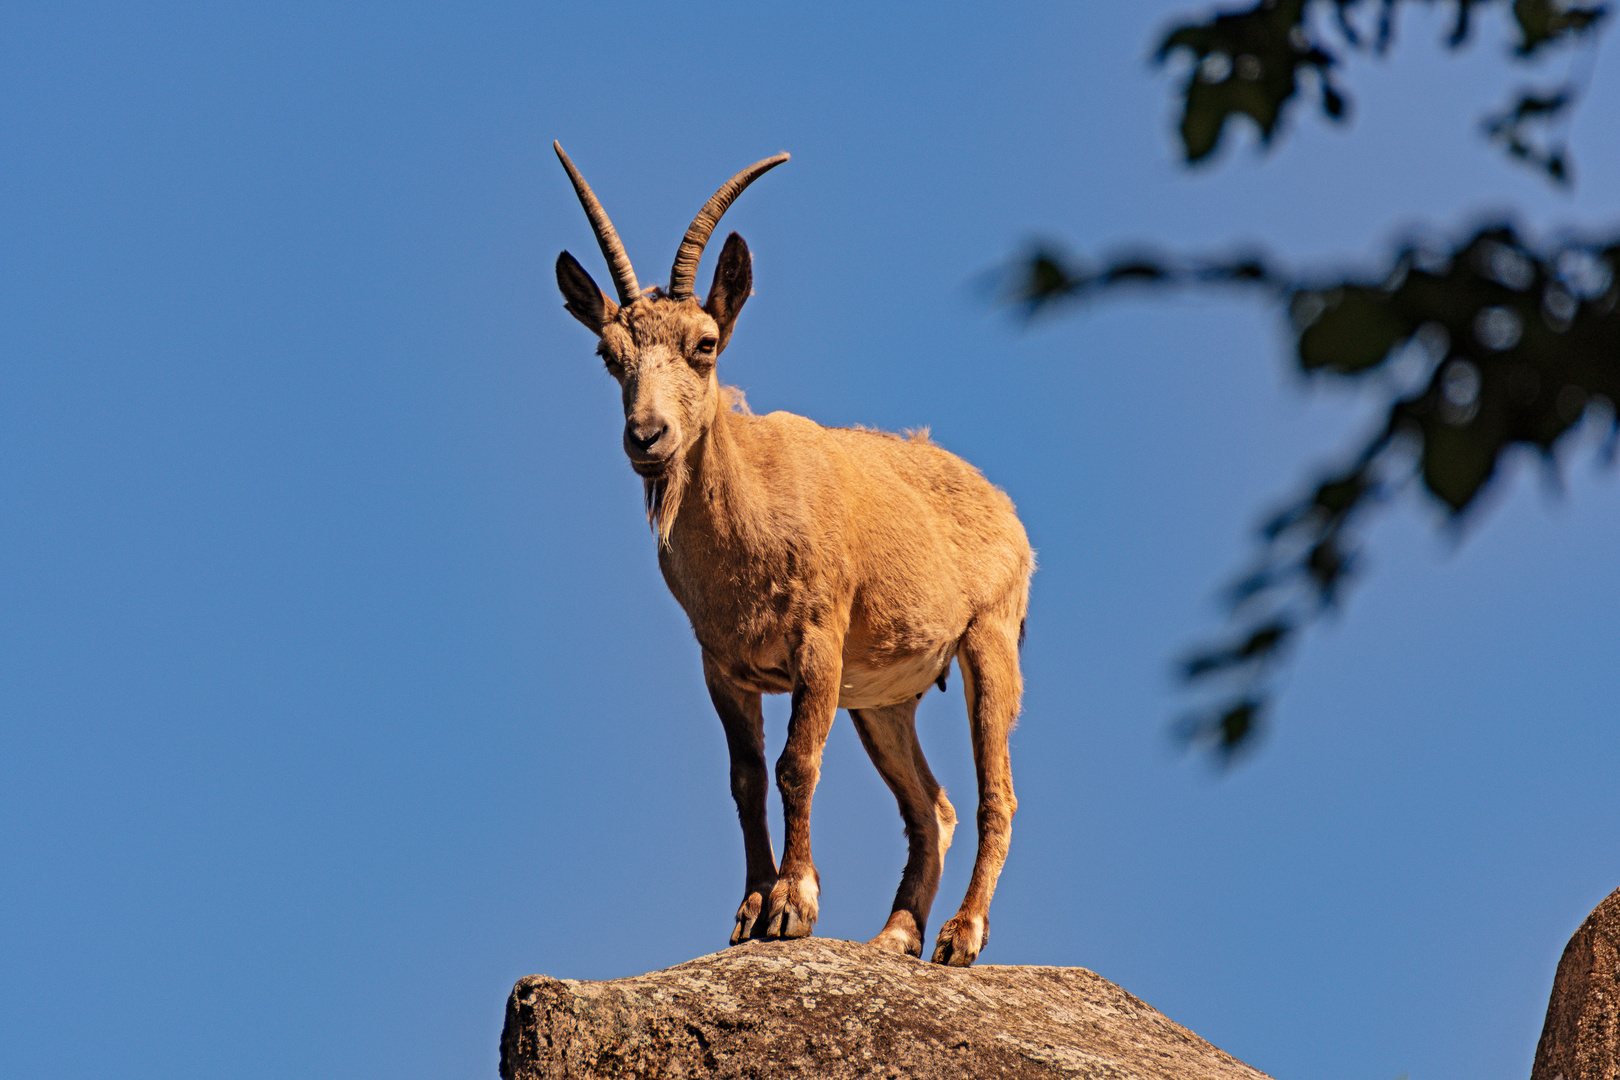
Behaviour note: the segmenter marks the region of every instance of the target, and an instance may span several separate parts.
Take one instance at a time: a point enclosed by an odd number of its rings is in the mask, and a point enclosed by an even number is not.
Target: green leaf
[[[1501,443],[1479,429],[1470,430],[1467,426],[1454,426],[1439,420],[1425,427],[1421,471],[1425,487],[1457,514],[1471,503],[1494,473]]]
[[[1269,141],[1278,128],[1285,106],[1298,92],[1298,68],[1309,67],[1324,75],[1335,61],[1325,50],[1309,41],[1304,23],[1305,0],[1262,0],[1249,10],[1215,15],[1209,22],[1184,24],[1168,32],[1155,54],[1160,63],[1179,50],[1189,53],[1194,64],[1183,90],[1183,113],[1179,126],[1186,161],[1196,164],[1210,156],[1218,146],[1230,118],[1246,115],[1257,124],[1262,141]],[[1329,89],[1324,92],[1324,108],[1331,116],[1343,115],[1345,102],[1338,93]]]
[[[1249,699],[1226,710],[1218,720],[1218,749],[1229,756],[1255,735],[1258,724],[1260,704]]]
[[[1578,36],[1594,29],[1607,14],[1607,4],[1579,5],[1551,0],[1513,0],[1512,13],[1522,36],[1516,50],[1519,56],[1529,56],[1546,45],[1558,42],[1561,38]]]
[[[1329,370],[1342,374],[1359,373],[1382,363],[1395,346],[1411,336],[1417,328],[1395,310],[1388,293],[1378,288],[1348,285],[1322,293],[1305,293],[1320,297],[1321,313],[1300,331],[1297,346],[1299,363],[1305,371]]]

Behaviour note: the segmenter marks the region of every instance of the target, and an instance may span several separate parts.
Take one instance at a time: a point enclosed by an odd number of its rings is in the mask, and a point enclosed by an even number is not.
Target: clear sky
[[[1494,15],[1466,55],[1443,50],[1445,10],[1406,13],[1394,57],[1348,65],[1356,118],[1343,130],[1302,112],[1274,155],[1243,139],[1194,175],[1176,164],[1171,84],[1144,61],[1165,21],[1199,2],[709,6],[9,3],[0,16],[0,1071],[9,1077],[491,1077],[506,991],[523,974],[605,979],[660,968],[724,946],[743,879],[725,752],[686,621],[662,583],[620,437],[617,391],[556,293],[551,264],[566,246],[606,283],[586,222],[548,144],[561,138],[614,217],[644,282],[661,280],[691,214],[733,170],[784,148],[795,156],[748,191],[727,218],[755,251],[756,290],[721,366],[756,408],[894,429],[925,425],[1014,496],[1039,555],[1013,760],[1021,808],[983,962],[1088,966],[1266,1072],[1322,1080],[1526,1076],[1561,946],[1620,876],[1616,478],[1576,453],[1562,498],[1522,468],[1460,548],[1435,529],[1436,509],[1410,501],[1372,533],[1368,572],[1344,614],[1305,643],[1262,751],[1224,779],[1172,747],[1170,659],[1220,625],[1212,592],[1244,559],[1255,518],[1361,432],[1369,404],[1290,376],[1278,314],[1237,296],[1130,300],[1021,330],[974,291],[976,277],[1034,235],[1093,251],[1136,240],[1190,250],[1262,242],[1299,264],[1373,264],[1401,228],[1457,232],[1506,207],[1536,231],[1620,224],[1620,69],[1611,30],[1571,135],[1579,187],[1565,196],[1482,142],[1475,125],[1521,81]],[[822,935],[865,939],[881,928],[904,855],[894,804],[840,716],[816,804]],[[935,769],[971,822],[972,772],[958,679],[919,713]],[[930,933],[961,897],[972,851],[953,851]],[[767,708],[771,753],[782,744],[785,701]]]

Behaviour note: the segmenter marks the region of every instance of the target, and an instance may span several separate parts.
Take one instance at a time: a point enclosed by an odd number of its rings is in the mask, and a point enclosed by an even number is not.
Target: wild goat
[[[566,250],[555,268],[566,309],[599,338],[598,353],[622,390],[625,453],[642,481],[662,574],[693,626],[710,695],[725,729],[746,855],[745,893],[730,941],[807,937],[818,918],[819,876],[812,862],[809,822],[825,742],[838,708],[848,709],[864,747],[898,801],[910,850],[889,920],[872,944],[920,957],[924,930],[957,818],[921,751],[913,723],[919,699],[957,661],[963,678],[979,791],[977,858],[963,904],[937,935],[934,962],[969,966],[988,940],[988,907],[1005,860],[1015,806],[1007,742],[1023,693],[1019,657],[1034,557],[1010,499],[971,466],[919,435],[907,439],[868,430],[830,429],[784,411],[753,417],[716,377],[716,362],[752,289],[751,253],[738,233],[727,237],[706,302],[698,303],[692,288],[701,253],[723,213],[750,183],[790,155],[769,157],[734,175],[700,210],[677,250],[668,289],[642,289],[608,215],[559,144],[554,143],[610,269],[619,302],[610,299]],[[767,773],[761,704],[763,693],[792,693],[786,747],[775,768],[785,816],[785,848],[778,866],[767,827]]]

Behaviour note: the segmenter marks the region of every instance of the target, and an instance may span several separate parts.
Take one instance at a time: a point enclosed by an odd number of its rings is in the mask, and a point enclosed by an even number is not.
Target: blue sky
[[[550,268],[565,246],[608,280],[549,140],[561,138],[611,212],[644,281],[660,281],[691,214],[736,168],[784,148],[794,153],[726,216],[755,252],[756,290],[721,366],[756,408],[895,429],[924,425],[1012,494],[1039,553],[1013,762],[1021,808],[983,962],[1088,966],[1267,1073],[1333,1079],[1525,1076],[1560,949],[1588,910],[1620,883],[1614,782],[1620,755],[1615,478],[1576,453],[1562,498],[1521,468],[1461,547],[1437,531],[1433,506],[1405,503],[1370,535],[1370,569],[1344,614],[1306,642],[1263,751],[1223,779],[1170,744],[1171,657],[1219,625],[1212,591],[1243,560],[1255,517],[1360,433],[1371,403],[1290,376],[1278,315],[1237,297],[1136,298],[1021,330],[974,290],[977,276],[1034,235],[1093,251],[1136,240],[1189,250],[1261,242],[1300,264],[1369,264],[1408,226],[1456,232],[1506,207],[1539,232],[1620,223],[1620,78],[1609,39],[1570,134],[1579,187],[1561,195],[1478,139],[1475,123],[1522,80],[1496,17],[1462,56],[1443,50],[1444,12],[1406,12],[1396,53],[1349,63],[1355,120],[1342,130],[1302,112],[1269,156],[1243,138],[1193,175],[1176,164],[1170,81],[1144,63],[1159,30],[1188,3],[709,7],[9,4],[0,16],[0,349],[0,1070],[13,1077],[492,1076],[505,992],[524,973],[603,979],[657,969],[724,946],[743,876],[724,748],[684,617],[663,586],[619,437],[618,398],[584,331],[562,311]],[[841,716],[830,742],[814,823],[824,935],[865,939],[880,929],[904,856],[895,807]],[[960,809],[973,801],[966,728],[955,682],[920,710],[922,741]],[[971,845],[949,858],[935,926],[965,888]],[[780,748],[786,707],[767,707],[769,745]]]

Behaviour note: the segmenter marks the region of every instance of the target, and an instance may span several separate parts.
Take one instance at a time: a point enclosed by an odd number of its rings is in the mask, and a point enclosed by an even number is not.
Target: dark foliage
[[[1249,9],[1213,14],[1207,21],[1182,23],[1167,31],[1154,56],[1160,64],[1184,52],[1192,61],[1182,89],[1181,144],[1187,163],[1204,162],[1217,148],[1231,118],[1245,115],[1257,124],[1263,144],[1270,142],[1302,84],[1315,83],[1324,115],[1336,121],[1348,117],[1348,98],[1330,77],[1342,48],[1384,52],[1393,41],[1396,11],[1402,0],[1261,0]],[[1447,44],[1458,49],[1471,38],[1474,8],[1490,4],[1507,7],[1520,35],[1514,52],[1521,60],[1597,30],[1607,13],[1607,4],[1535,0],[1443,0],[1455,6],[1455,20]],[[1572,84],[1550,93],[1522,90],[1515,106],[1485,119],[1487,130],[1514,158],[1541,168],[1554,182],[1567,182],[1568,166],[1563,149],[1538,148],[1528,129],[1558,117],[1577,96]],[[1370,32],[1357,25],[1365,10],[1373,12]],[[1314,19],[1312,14],[1332,6],[1333,19]],[[1331,41],[1321,30],[1332,26],[1339,40]],[[1403,0],[1432,4],[1438,0]]]
[[[1305,28],[1306,0],[1266,0],[1248,11],[1216,15],[1209,23],[1178,25],[1166,35],[1155,56],[1162,63],[1181,49],[1190,53],[1194,63],[1184,85],[1184,107],[1179,129],[1187,162],[1202,161],[1216,150],[1229,117],[1245,114],[1258,125],[1262,141],[1267,143],[1276,131],[1286,105],[1299,92],[1302,69],[1314,75],[1321,89],[1323,112],[1336,119],[1344,118],[1347,102],[1328,77],[1336,58],[1311,39]]]
[[[1004,297],[1030,316],[1125,287],[1156,288],[1221,284],[1258,288],[1288,314],[1298,368],[1310,377],[1367,387],[1384,396],[1381,420],[1354,450],[1261,525],[1256,562],[1224,590],[1234,627],[1228,642],[1195,651],[1180,663],[1185,681],[1212,689],[1214,704],[1183,719],[1181,736],[1212,747],[1223,760],[1253,743],[1271,696],[1278,664],[1302,630],[1337,604],[1356,567],[1357,528],[1370,510],[1414,479],[1457,521],[1476,505],[1515,447],[1531,448],[1556,472],[1561,442],[1588,415],[1608,425],[1607,455],[1613,457],[1620,397],[1620,236],[1597,240],[1575,238],[1537,249],[1510,227],[1499,223],[1442,248],[1413,242],[1400,248],[1382,274],[1289,275],[1257,256],[1188,262],[1137,253],[1092,268],[1047,248],[1018,259],[1003,278]]]

